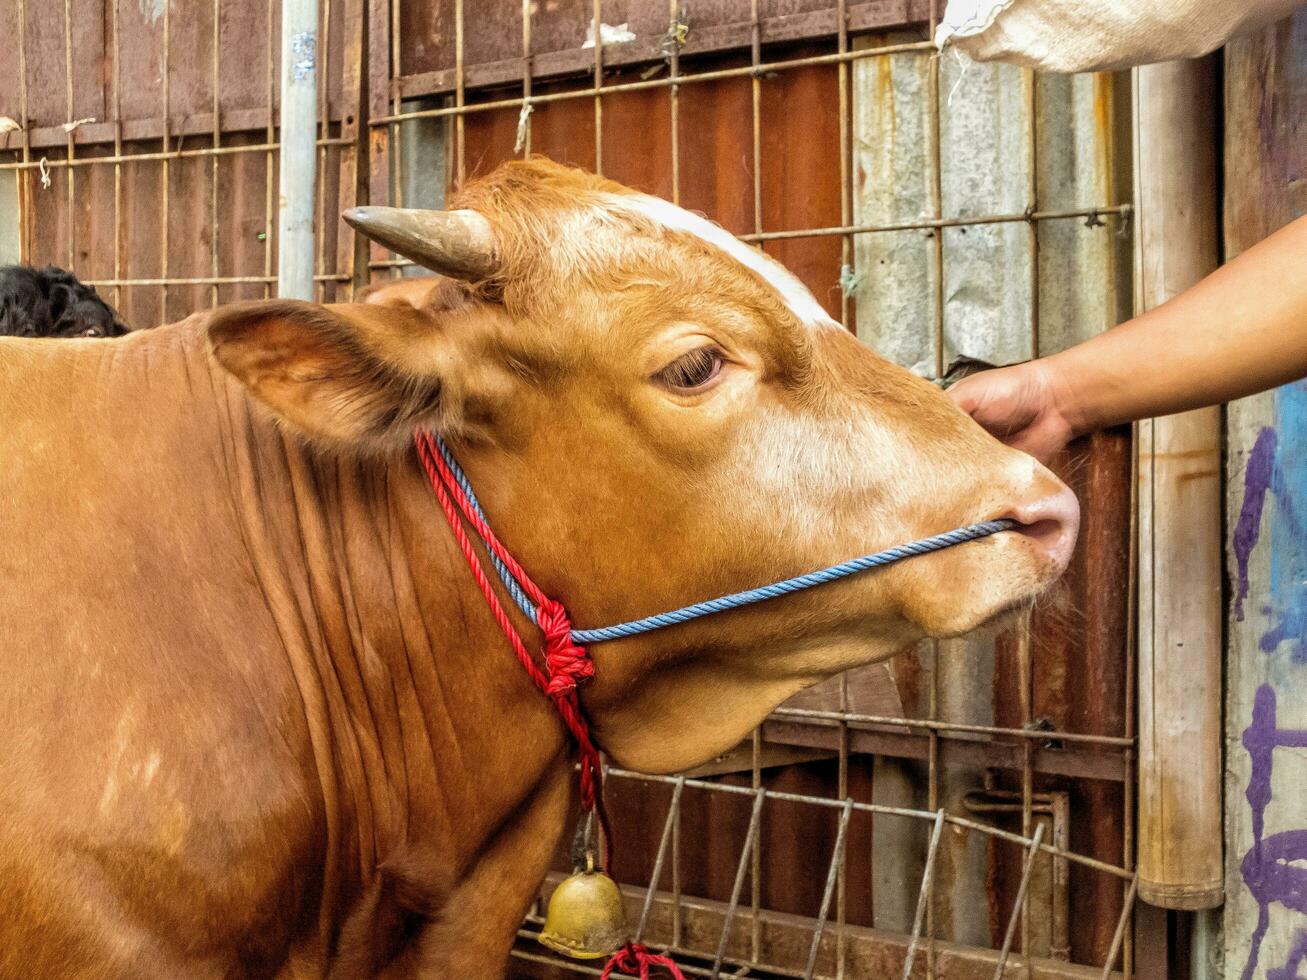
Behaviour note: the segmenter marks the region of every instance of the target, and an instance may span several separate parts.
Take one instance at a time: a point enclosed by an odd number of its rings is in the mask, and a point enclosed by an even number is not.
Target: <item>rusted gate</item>
[[[0,202],[15,202],[2,216],[23,260],[69,266],[117,305],[127,321],[141,327],[172,322],[198,309],[232,300],[268,296],[276,282],[277,127],[279,0],[8,0],[0,6],[0,31],[8,40],[0,71],[0,129],[10,129],[0,151]],[[318,52],[321,71],[318,210],[321,215],[316,277],[322,297],[332,298],[353,273],[353,238],[337,232],[340,207],[355,204],[361,83],[361,0],[323,0]]]
[[[937,10],[925,0],[322,0],[318,271],[320,295],[336,299],[365,279],[406,273],[406,262],[355,241],[335,215],[355,201],[438,206],[448,186],[528,152],[582,165],[710,215],[791,267],[840,321],[896,360],[937,379],[960,355],[1000,363],[1051,352],[1115,323],[1130,305],[1125,79],[1108,76],[1056,80],[936,58],[927,40]],[[1110,431],[1079,443],[1057,464],[1085,505],[1082,545],[1060,594],[999,640],[934,643],[827,684],[779,709],[738,751],[681,778],[615,772],[609,786],[623,863],[616,869],[647,942],[674,949],[690,973],[765,976],[1109,976],[1167,956],[1157,916],[1132,917],[1133,701],[1129,434]],[[9,193],[24,258],[67,265],[106,288],[130,321],[145,326],[236,298],[267,295],[275,280],[276,2],[264,0],[16,0],[0,9],[0,27],[19,39],[19,58],[0,62],[0,112],[19,124],[0,149],[0,225]],[[519,977],[598,972],[557,961],[530,940],[541,924],[537,908],[525,923],[511,971]]]
[[[1002,362],[1049,352],[1113,324],[1128,307],[1128,224],[1120,192],[1128,166],[1117,131],[1126,104],[1120,78],[1037,81],[1025,73],[940,63],[925,40],[934,12],[924,3],[619,2],[473,3],[373,4],[369,70],[372,201],[432,203],[433,189],[410,175],[411,127],[437,125],[451,182],[530,151],[581,164],[709,214],[795,269],[836,317],[891,356],[937,378],[959,354]],[[1129,460],[1127,436],[1109,432],[1076,449],[1062,464],[1087,506],[1081,556],[1062,596],[997,644],[936,644],[898,659],[893,674],[872,667],[780,709],[742,749],[682,781],[621,773],[610,783],[625,864],[617,869],[649,941],[673,947],[704,973],[877,976],[901,972],[907,958],[928,975],[969,976],[995,972],[995,950],[1029,951],[1031,975],[1089,975],[1132,966],[1129,875],[1133,716],[1129,633]],[[540,918],[530,918],[515,970],[567,972],[529,942]],[[973,302],[968,296],[989,287],[996,261],[1019,287]],[[374,248],[373,270],[404,264]],[[1058,284],[1078,275],[1089,282],[1080,293]]]

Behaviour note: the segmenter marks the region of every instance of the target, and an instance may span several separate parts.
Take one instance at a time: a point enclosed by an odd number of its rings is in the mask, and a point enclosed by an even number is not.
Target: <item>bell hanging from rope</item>
[[[541,943],[555,951],[576,959],[594,959],[608,956],[622,947],[630,937],[622,895],[618,885],[605,873],[595,870],[594,853],[587,850],[584,870],[579,869],[557,886],[550,898],[543,928],[538,938]]]

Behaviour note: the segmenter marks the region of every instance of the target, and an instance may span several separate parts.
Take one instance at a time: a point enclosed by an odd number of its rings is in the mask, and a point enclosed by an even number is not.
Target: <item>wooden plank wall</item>
[[[0,36],[13,39],[0,62],[0,111],[25,127],[0,138],[0,165],[20,162],[25,143],[31,162],[50,162],[48,187],[37,169],[0,170],[0,193],[15,181],[21,219],[21,254],[24,262],[69,266],[84,280],[201,279],[275,276],[276,151],[229,152],[236,147],[275,144],[280,6],[278,0],[74,0],[68,4],[10,0],[0,3]],[[327,135],[338,138],[357,133],[362,0],[337,0],[324,6],[318,46],[325,80]],[[102,286],[101,291],[133,325],[144,327],[174,321],[211,304],[267,295],[265,283]],[[353,146],[326,146],[322,160],[320,261],[323,272],[350,271],[351,254],[337,261],[339,208],[354,203]],[[58,166],[72,152],[78,159],[197,151],[214,146],[215,130],[223,155],[138,160],[70,168]],[[63,124],[83,119],[69,137]]]
[[[1231,980],[1299,977],[1307,960],[1307,700],[1307,381],[1230,405],[1227,430],[1229,607],[1226,724],[1226,809],[1227,901],[1224,917],[1225,976]],[[1228,260],[1307,211],[1307,9],[1292,18],[1230,44],[1226,51],[1225,249]]]

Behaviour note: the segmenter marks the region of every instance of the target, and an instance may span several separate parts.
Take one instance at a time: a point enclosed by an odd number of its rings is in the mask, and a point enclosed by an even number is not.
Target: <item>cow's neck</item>
[[[272,628],[251,639],[282,655],[299,692],[322,793],[330,843],[328,880],[366,881],[379,863],[418,868],[436,903],[443,888],[465,880],[509,816],[528,803],[539,788],[560,786],[557,773],[568,768],[567,746],[551,705],[531,686],[488,613],[412,456],[366,461],[316,453],[279,428],[208,356],[199,322],[179,325],[175,343],[155,342],[158,352],[146,359],[156,389],[169,372],[185,382],[190,452],[175,465],[193,468],[198,460],[216,461],[216,471],[198,483],[216,494],[209,509],[219,527],[225,512],[233,514],[222,546],[242,551]],[[546,863],[566,820],[566,796],[549,789],[538,843]],[[530,876],[532,861],[519,843],[517,866]]]

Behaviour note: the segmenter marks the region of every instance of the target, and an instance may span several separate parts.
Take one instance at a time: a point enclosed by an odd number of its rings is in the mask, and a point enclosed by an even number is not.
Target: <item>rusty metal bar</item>
[[[905,44],[853,50],[847,52],[813,56],[766,63],[760,67],[768,73],[787,71],[809,66],[834,64],[909,52],[934,52],[934,46],[929,42],[914,42]],[[650,79],[604,86],[601,93],[607,95],[671,87],[673,83],[680,85],[703,83],[753,75],[756,69],[748,67],[723,69],[672,78]],[[378,117],[369,121],[371,126],[379,126],[414,118],[457,116],[508,108],[520,108],[524,100],[518,97],[484,102],[421,110]],[[592,87],[577,90],[533,95],[531,100],[534,105],[584,98],[595,98],[601,91]]]
[[[1018,693],[1023,725],[1030,726],[1033,720],[1033,707],[1034,683],[1030,615],[1028,611],[1021,619],[1015,631],[1018,666]],[[1033,819],[1033,781],[1034,777],[1033,754],[1034,744],[1028,740],[1023,743],[1023,761],[1021,773],[1021,832],[1023,836],[1030,836]],[[1029,917],[1029,904],[1024,893],[1019,907],[1022,936],[1022,952],[1028,955]],[[1026,955],[1026,971],[1029,976],[1029,956]]]
[[[848,226],[852,221],[852,188],[850,166],[851,142],[851,101],[849,91],[849,63],[841,61],[837,64],[839,128],[840,145],[839,150],[841,225]],[[838,0],[837,7],[838,30],[837,43],[839,53],[845,54],[849,49],[847,0]],[[841,281],[845,281],[846,273],[852,275],[852,237],[845,235],[841,244]],[[850,328],[849,315],[850,298],[848,289],[840,288],[840,321],[846,330]]]
[[[931,898],[935,864],[942,831],[946,819],[943,809],[938,809],[936,816],[928,848],[910,942],[906,953],[902,975],[902,980],[910,980],[917,950]]]
[[[1077,218],[1095,221],[1102,217],[1112,215],[1128,216],[1132,210],[1131,205],[1102,205],[1068,209],[997,214],[969,217],[940,218],[924,218],[913,221],[884,224],[868,224],[769,232],[760,234],[743,234],[738,237],[745,241],[756,242],[783,239],[828,236],[844,236],[870,233],[921,230],[931,231],[943,228],[1012,223],[1033,223],[1041,221]]]
[[[119,14],[119,0],[111,0],[111,50],[113,62],[112,91],[112,108],[114,116],[114,156],[122,156],[121,63],[121,52]],[[114,236],[113,259],[113,279],[122,278],[123,223],[122,219],[122,163],[114,163],[114,191],[113,206]],[[114,286],[114,305],[119,311],[122,307],[122,287]]]
[[[976,227],[999,224],[1073,219],[1083,218],[1090,222],[1108,216],[1126,217],[1132,212],[1131,204],[1121,204],[1032,212],[994,214],[969,217],[939,218],[924,218],[916,221],[887,224],[868,224],[740,234],[736,237],[743,241],[753,243],[775,240],[899,232],[907,230],[932,230],[951,227]],[[374,268],[412,265],[411,260],[377,260],[369,264]],[[1072,733],[1061,733],[1058,737],[1092,739],[1097,740],[1105,737],[1093,736],[1076,736]],[[1020,733],[1015,729],[1002,729],[1001,733]],[[914,724],[925,725],[927,720],[914,720]],[[904,719],[890,719],[893,723],[902,724]],[[16,165],[0,165],[0,169],[12,168]]]
[[[676,818],[679,814],[682,795],[685,784],[685,777],[678,777],[674,785],[668,811],[642,909],[634,937],[635,942],[640,942],[645,930],[655,894],[662,872]]]
[[[212,65],[211,86],[213,125],[210,143],[215,150],[221,145],[220,69],[221,65],[220,40],[220,24],[221,0],[212,0]],[[216,279],[219,275],[219,233],[218,210],[219,186],[219,158],[216,154],[211,157],[210,178],[210,275]],[[210,284],[210,305],[216,307],[218,300],[218,283]]]
[[[601,0],[592,0],[592,25],[594,45],[593,90],[594,135],[595,145],[595,174],[603,175],[603,136],[602,113],[603,63],[603,47],[601,9]]]
[[[274,231],[274,179],[275,173],[274,152],[279,151],[278,136],[274,123],[278,96],[273,26],[277,0],[267,0],[265,13],[266,43],[265,53],[266,59],[265,91],[267,96],[267,118],[264,147],[265,155],[265,204],[263,241],[264,247],[264,299],[272,295],[272,285],[277,280],[272,274]]]
[[[531,0],[522,0],[521,14],[522,18],[522,52],[523,66],[522,89],[523,104],[519,114],[518,128],[515,152],[521,152],[524,158],[531,157],[531,138],[532,134],[531,117],[534,110],[530,100],[533,86],[533,65],[531,39]]]
[[[190,286],[256,284],[274,284],[278,278],[274,275],[252,276],[198,277],[95,279],[82,280],[88,285],[110,287],[145,286],[163,287],[170,286]],[[344,273],[328,273],[314,276],[315,281],[332,282],[342,282],[349,281],[351,277]]]
[[[112,156],[79,158],[72,160],[45,160],[44,169],[51,170],[70,167],[90,167],[115,164],[166,161],[197,157],[222,156],[258,152],[276,153],[280,148],[279,142],[272,140],[261,144],[213,146],[163,152],[128,154],[116,153]],[[38,161],[29,162],[12,162],[0,164],[0,170],[39,170],[43,165]],[[329,138],[317,140],[318,147],[350,145],[350,140],[342,138]]]
[[[811,709],[777,708],[772,711],[772,717],[803,719],[933,730],[946,737],[951,734],[981,734],[1005,736],[1027,740],[1048,741],[1052,740],[1111,746],[1124,748],[1133,746],[1134,738],[1095,735],[1084,733],[1010,728],[949,722],[937,719],[923,719],[836,712]]]
[[[167,323],[168,289],[169,269],[168,256],[170,245],[169,231],[170,219],[170,174],[169,159],[165,156],[161,161],[161,197],[160,220],[161,224],[160,301],[160,323]],[[170,50],[170,17],[171,3],[165,3],[162,16],[163,22],[163,39],[161,88],[162,92],[163,122],[161,141],[162,152],[167,155],[170,145],[170,79],[171,73]]]
[[[1023,866],[1023,872],[1013,906],[1013,911],[1008,921],[1004,939],[996,965],[993,980],[1002,980],[1019,919],[1026,928],[1024,912],[1029,883],[1042,840],[1044,828],[1042,823],[1037,826]],[[1027,938],[1023,935],[1023,947]],[[1030,957],[1027,952],[1027,964]]]
[[[836,883],[843,865],[847,829],[853,809],[852,800],[848,798],[840,814],[839,821],[821,904],[814,931],[804,975],[805,980],[813,980],[819,949]]]
[[[31,163],[31,144],[27,78],[26,33],[26,0],[18,0],[20,95],[20,116],[22,128],[22,164],[27,165]],[[23,259],[29,263],[33,261],[32,250],[32,228],[34,207],[32,199],[31,174],[26,172],[21,183],[20,204],[21,217],[20,240],[20,251]]]
[[[317,74],[319,117],[317,138],[315,142],[317,158],[315,183],[316,183],[315,221],[318,230],[314,238],[315,255],[312,280],[315,285],[315,298],[320,302],[326,301],[326,286],[319,277],[325,273],[328,248],[335,237],[326,233],[332,226],[332,221],[327,212],[326,186],[327,182],[328,150],[322,146],[322,139],[330,135],[330,33],[332,15],[331,0],[322,0],[321,20],[318,35],[321,39],[318,52],[319,70]]]
[[[719,977],[724,960],[731,929],[740,898],[749,856],[758,832],[762,806],[768,793],[760,788],[745,790],[755,796],[749,824],[737,869],[727,913],[722,929],[711,974],[713,980]]]
[[[455,150],[457,183],[462,186],[466,175],[465,120],[466,103],[465,80],[465,41],[464,0],[455,0],[455,113]],[[399,61],[397,57],[392,69],[396,77],[401,75]],[[398,39],[398,26],[395,33]]]
[[[1138,879],[1136,875],[1130,879],[1130,883],[1126,893],[1121,914],[1106,958],[1101,976],[1103,980],[1110,980],[1112,972],[1112,966],[1121,948],[1132,913],[1138,887]]]
[[[75,129],[75,115],[73,77],[71,13],[71,0],[64,0],[64,38],[66,127],[67,131],[66,155],[68,160],[74,160],[76,152],[72,134]],[[65,171],[67,200],[67,268],[72,269],[76,267],[76,207],[75,174],[71,166]]]
[[[679,0],[669,0],[669,30],[667,38],[669,71],[670,129],[672,202],[679,205],[680,201],[679,107],[680,89],[678,82],[680,75],[680,51],[682,44],[681,22],[682,16],[679,6]]]
[[[799,803],[835,809],[843,807],[847,801],[776,790],[754,790],[753,788],[686,777],[649,774],[611,767],[608,773],[614,777],[638,781],[672,784],[684,777],[686,787],[720,793],[752,796],[759,793],[771,800]],[[982,833],[994,838],[1029,847],[1030,840],[1022,835],[943,811],[930,811],[859,802],[855,800],[851,805],[856,812],[861,812],[933,821],[942,812],[944,821],[951,826]],[[1062,857],[1083,867],[1110,874],[1127,881],[1133,878],[1133,873],[1118,866],[1042,842],[1039,849],[1043,854]]]
[[[756,961],[760,956],[761,922],[761,868],[762,870],[760,835],[756,834],[750,860],[751,922],[750,941],[751,947],[750,958]],[[757,727],[753,731],[751,738],[751,787],[756,790],[762,788],[761,769],[762,735],[761,727]]]

